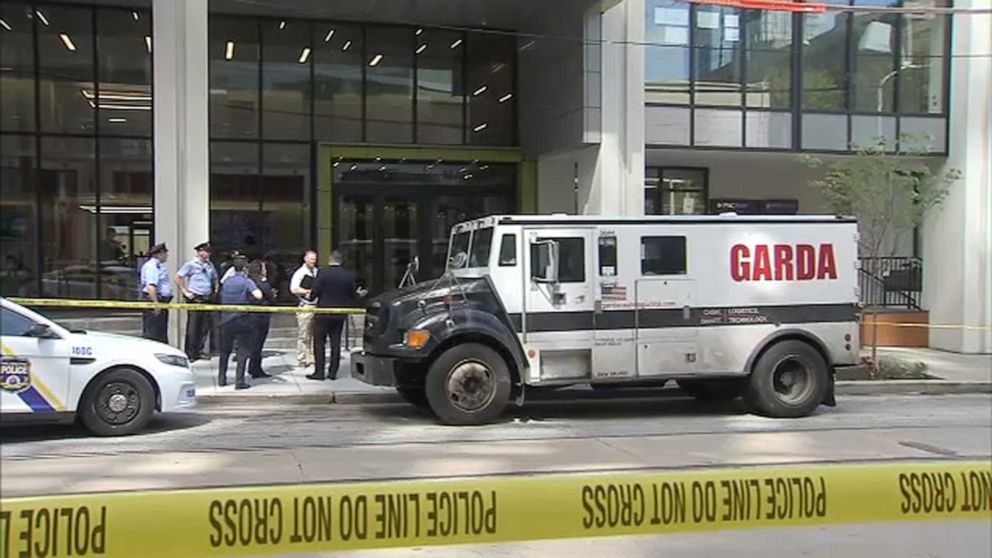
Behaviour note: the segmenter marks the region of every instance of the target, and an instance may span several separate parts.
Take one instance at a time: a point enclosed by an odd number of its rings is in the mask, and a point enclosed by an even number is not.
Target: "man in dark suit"
[[[366,291],[357,287],[355,273],[343,267],[343,258],[341,253],[335,249],[330,256],[329,266],[319,270],[311,291],[311,298],[317,301],[317,308],[351,308],[357,306],[360,298],[365,296]],[[310,380],[325,380],[325,344],[329,336],[331,345],[331,363],[326,369],[326,379],[335,380],[340,365],[341,335],[347,315],[317,314],[313,322],[313,340],[315,369],[313,373],[306,376]]]

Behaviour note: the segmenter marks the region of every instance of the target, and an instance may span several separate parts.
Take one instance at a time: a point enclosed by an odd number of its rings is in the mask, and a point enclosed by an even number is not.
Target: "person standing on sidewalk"
[[[343,267],[343,255],[335,249],[331,255],[328,267],[322,269],[318,272],[311,294],[317,301],[317,308],[349,308],[357,306],[359,299],[368,293],[357,286],[355,273]],[[326,379],[335,380],[340,364],[341,334],[347,315],[343,314],[319,314],[314,317],[313,350],[315,362],[315,371],[306,377],[313,380],[325,380],[325,343],[330,336],[331,350],[331,363],[326,369]]]
[[[165,263],[168,258],[168,250],[165,243],[158,243],[151,247],[148,253],[148,258],[142,266],[140,273],[140,280],[141,300],[156,303],[167,303],[172,301],[172,292],[167,269]],[[147,309],[142,312],[143,338],[159,341],[164,343],[168,343],[168,312],[161,309]]]
[[[233,348],[237,344],[237,357],[235,389],[240,390],[251,387],[245,380],[245,373],[251,351],[254,345],[254,332],[253,321],[247,312],[222,311],[220,321],[221,350],[218,375],[218,386],[226,386],[228,362]],[[247,305],[262,300],[263,294],[256,284],[245,275],[244,271],[247,266],[247,260],[242,257],[234,258],[232,265],[234,272],[230,278],[223,283],[220,292],[220,304],[225,305]]]
[[[317,252],[308,249],[303,256],[303,264],[293,273],[290,283],[290,292],[298,298],[298,303],[301,308],[316,307],[316,300],[310,295],[317,275]],[[297,313],[298,334],[297,339],[297,355],[298,363],[301,367],[306,368],[314,363],[313,342],[313,324],[314,314],[310,312]]]
[[[265,312],[258,312],[250,315],[254,330],[254,341],[249,362],[248,373],[254,379],[270,377],[262,368],[262,353],[266,339],[269,333],[272,314]],[[252,280],[262,293],[263,297],[259,304],[267,306],[275,305],[277,295],[276,290],[270,285],[265,264],[260,260],[256,260],[248,264],[247,271],[248,278]]]
[[[176,283],[188,304],[209,304],[213,302],[218,288],[218,273],[210,259],[211,249],[210,244],[205,242],[195,246],[196,257],[183,265],[179,270],[176,276]],[[214,327],[214,317],[211,312],[201,311],[190,311],[185,338],[185,351],[191,363],[204,357],[203,351],[207,335]]]

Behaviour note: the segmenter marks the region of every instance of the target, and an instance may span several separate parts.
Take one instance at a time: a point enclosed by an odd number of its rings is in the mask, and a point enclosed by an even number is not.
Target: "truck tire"
[[[678,380],[677,383],[681,390],[695,399],[704,402],[720,402],[729,401],[741,396],[746,386],[746,379],[734,379],[688,380]]]
[[[123,436],[133,434],[143,429],[149,421],[154,411],[155,397],[154,389],[147,379],[137,370],[118,368],[100,375],[88,386],[81,400],[78,414],[84,426],[92,433],[98,436]]]
[[[743,395],[745,404],[753,413],[776,418],[796,418],[810,415],[824,399],[829,387],[829,370],[820,353],[807,343],[795,340],[787,340],[775,344],[766,350],[754,365]]]
[[[429,406],[424,386],[397,386],[396,391],[404,401],[419,408],[428,409]]]
[[[503,412],[508,403],[511,390],[511,380],[508,367],[502,356],[487,346],[474,343],[467,343],[453,346],[440,355],[431,365],[427,373],[425,385],[427,400],[431,409],[442,423],[452,425],[477,425],[491,423]]]

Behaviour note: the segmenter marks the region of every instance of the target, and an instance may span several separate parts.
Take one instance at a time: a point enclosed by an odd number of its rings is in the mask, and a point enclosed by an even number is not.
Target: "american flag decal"
[[[627,294],[626,287],[617,285],[602,285],[601,290],[602,300],[607,301],[627,301]]]

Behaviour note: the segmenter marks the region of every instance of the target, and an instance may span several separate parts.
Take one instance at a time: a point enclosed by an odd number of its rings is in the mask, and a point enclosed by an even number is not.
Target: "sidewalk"
[[[400,398],[392,388],[371,386],[350,377],[350,362],[348,351],[343,350],[339,379],[332,381],[316,381],[305,378],[313,369],[303,369],[297,366],[294,349],[270,349],[263,352],[263,367],[273,377],[261,379],[248,379],[253,387],[248,390],[234,391],[233,386],[236,365],[232,358],[228,371],[228,386],[217,387],[217,358],[195,363],[193,369],[196,376],[198,401],[205,405],[232,405],[276,402],[289,404],[362,403],[366,404],[400,402]],[[913,362],[918,361],[927,364],[927,373],[940,379],[867,381],[837,381],[836,388],[838,395],[863,395],[992,393],[992,355],[964,355],[929,349],[879,348],[879,354]],[[576,397],[589,396],[603,397],[603,392],[594,392],[582,384],[567,391]]]

